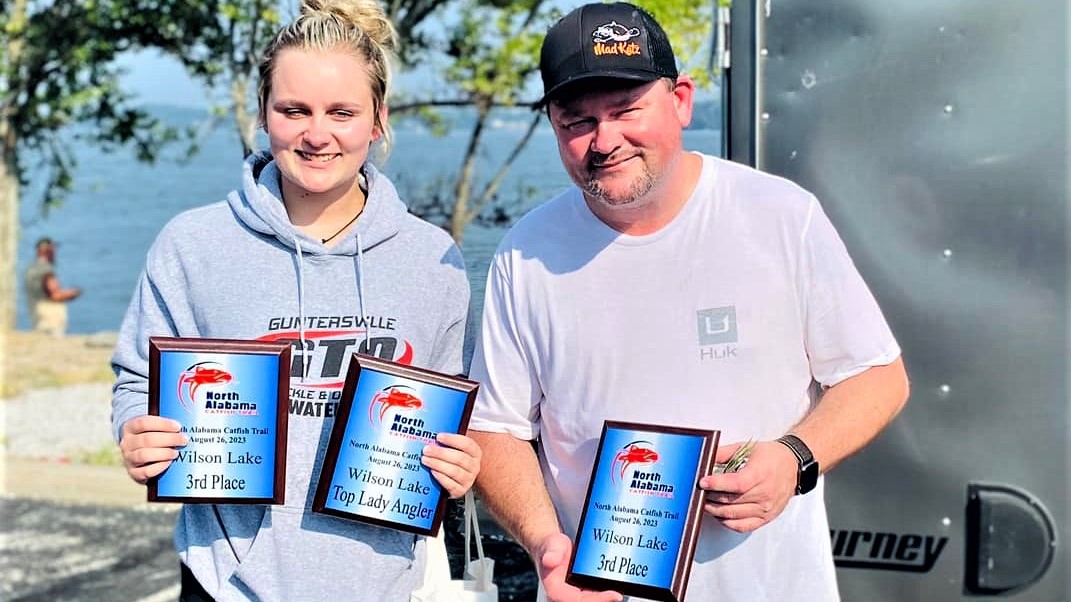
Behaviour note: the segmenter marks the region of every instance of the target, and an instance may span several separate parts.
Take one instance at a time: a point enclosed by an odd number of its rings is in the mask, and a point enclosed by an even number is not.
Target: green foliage
[[[162,0],[177,10],[181,9],[190,19],[189,33],[163,49],[182,62],[193,77],[201,79],[208,85],[226,84],[235,76],[254,77],[261,53],[279,25],[281,17],[274,0]]]
[[[183,64],[191,76],[202,81],[211,91],[212,116],[201,129],[202,136],[210,132],[228,115],[234,119],[244,155],[250,154],[254,149],[257,120],[255,112],[255,85],[260,56],[281,23],[281,16],[276,0],[161,0],[176,10],[188,15],[190,20],[188,33],[163,49]],[[189,154],[197,152],[199,139],[195,139],[188,150]]]
[[[713,33],[714,8],[709,1],[687,0],[635,0],[635,4],[642,7],[653,15],[667,33],[681,69],[689,74],[701,88],[712,84],[712,76],[707,68]],[[724,2],[727,6],[729,0],[718,0]]]
[[[475,1],[462,4],[460,22],[452,31],[446,53],[452,62],[446,70],[445,77],[461,94],[478,105],[493,103],[508,105],[516,104],[526,85],[538,70],[539,51],[545,29],[559,13],[555,11],[543,10],[539,2],[499,2],[492,4]]]
[[[496,113],[531,104],[540,94],[538,67],[540,49],[547,29],[563,14],[559,2],[551,6],[541,0],[460,0],[458,21],[450,31],[441,48],[448,61],[442,76],[454,98],[445,99],[411,100],[403,107],[404,111],[420,110],[419,115],[427,122],[437,114],[436,107],[470,106],[476,109],[468,144],[461,160],[452,191],[446,194],[444,182],[435,183],[435,192],[427,199],[410,199],[416,212],[433,221],[446,224],[454,238],[460,242],[463,228],[473,220],[511,221],[503,216],[512,199],[499,199],[498,188],[513,162],[527,143],[541,116],[535,112],[529,127],[490,175],[476,173],[476,157],[486,152],[481,139],[485,128]],[[708,69],[713,27],[713,6],[705,0],[637,0],[637,4],[651,11],[667,31],[682,67],[701,87],[711,84],[712,76]],[[432,124],[443,132],[442,119]],[[570,11],[578,2],[564,9]]]
[[[96,143],[106,151],[121,145],[132,144],[140,160],[153,161],[161,145],[177,136],[143,111],[132,106],[118,84],[119,72],[113,61],[120,52],[150,45],[169,46],[186,36],[186,26],[174,20],[166,2],[151,0],[59,0],[27,6],[26,0],[18,0],[0,17],[0,128],[7,134],[2,141],[6,162],[23,184],[27,174],[18,157],[27,150],[39,151],[51,173],[45,192],[43,208],[54,206],[71,187],[74,162],[61,131]],[[87,128],[69,128],[79,122],[92,125]]]
[[[202,81],[211,92],[213,118],[204,124],[201,135],[205,135],[222,122],[222,117],[232,117],[246,156],[254,151],[257,117],[255,113],[258,67],[263,51],[283,22],[283,12],[278,9],[283,4],[289,5],[286,20],[297,16],[300,1],[281,2],[277,0],[166,0],[171,8],[191,15],[189,34],[171,46],[169,52],[184,65],[191,76]],[[424,21],[451,0],[394,0],[383,5],[399,33],[399,54],[403,63],[411,65],[419,62],[428,42],[420,30]],[[197,152],[197,140],[188,151]]]
[[[419,64],[425,59],[429,49],[434,43],[434,38],[431,34],[437,27],[427,28],[427,24],[440,14],[441,10],[449,4],[457,4],[457,0],[391,0],[383,3],[390,19],[395,25],[399,38],[399,56],[404,66],[414,66]]]

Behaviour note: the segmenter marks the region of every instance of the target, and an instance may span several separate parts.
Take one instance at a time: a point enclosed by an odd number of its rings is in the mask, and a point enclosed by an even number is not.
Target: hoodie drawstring
[[[297,289],[299,309],[299,335],[301,347],[301,356],[300,360],[302,365],[301,376],[302,384],[307,376],[308,364],[305,353],[306,349],[304,310],[304,303],[303,258],[302,249],[299,238],[294,235],[293,240],[297,255],[297,267],[298,285]]]
[[[363,274],[363,247],[359,230],[356,234],[357,253],[355,257],[355,267],[357,278],[358,293],[360,304],[360,310],[362,322],[364,327],[365,353],[371,355],[370,336],[369,334],[370,326],[367,318],[365,290]]]
[[[305,318],[304,305],[305,293],[303,275],[303,255],[301,243],[298,237],[294,236],[293,241],[297,256],[297,260],[299,328],[299,335],[301,347],[301,382],[304,382],[307,375],[308,365],[305,354],[307,342],[305,336]],[[370,326],[367,316],[365,289],[363,273],[363,254],[360,233],[356,232],[357,253],[354,257],[361,319],[364,326],[364,351],[367,355],[372,353],[370,339]]]

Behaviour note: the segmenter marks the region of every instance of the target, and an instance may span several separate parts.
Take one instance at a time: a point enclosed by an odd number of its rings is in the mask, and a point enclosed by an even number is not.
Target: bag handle
[[[465,522],[464,535],[466,573],[472,564],[471,541],[474,534],[477,552],[478,564],[481,568],[480,575],[470,575],[481,580],[481,587],[489,587],[491,578],[484,569],[485,565],[484,561],[485,557],[473,491],[470,489],[465,495]]]

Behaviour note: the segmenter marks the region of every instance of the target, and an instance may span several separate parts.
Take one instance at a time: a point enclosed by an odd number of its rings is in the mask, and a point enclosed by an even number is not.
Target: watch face
[[[798,490],[799,495],[809,492],[816,486],[819,473],[819,466],[817,462],[811,461],[800,466]]]

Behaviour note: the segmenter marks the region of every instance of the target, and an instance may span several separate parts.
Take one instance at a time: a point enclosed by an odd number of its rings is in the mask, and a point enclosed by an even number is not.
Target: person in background
[[[787,180],[683,148],[682,131],[690,122],[696,85],[678,70],[667,34],[651,16],[631,4],[584,4],[549,29],[541,53],[542,99],[564,166],[576,186],[528,213],[505,235],[489,267],[483,317],[470,377],[482,383],[469,429],[488,459],[476,482],[483,502],[533,558],[546,596],[551,601],[620,600],[620,593],[582,591],[564,582],[603,421],[608,419],[722,431],[716,461],[723,463],[749,438],[758,441],[739,472],[704,476],[697,485],[706,491],[704,513],[687,595],[690,601],[746,602],[838,599],[821,476],[880,434],[907,402],[908,383],[899,347],[877,305],[816,197]]]
[[[24,288],[27,301],[27,307],[33,330],[50,334],[58,337],[65,335],[68,321],[67,303],[81,295],[81,288],[62,288],[55,271],[56,242],[45,236],[35,243],[36,257],[35,262],[28,267],[24,275]]]
[[[368,160],[371,146],[389,138],[386,101],[397,34],[376,0],[303,0],[300,17],[280,30],[266,49],[259,70],[259,112],[271,149],[245,161],[241,186],[224,201],[179,214],[157,236],[121,328],[114,357],[113,428],[129,477],[141,484],[165,471],[187,440],[176,421],[147,415],[148,339],[153,335],[254,340],[292,340],[293,348],[286,467],[285,505],[185,504],[180,511],[175,536],[182,572],[181,601],[298,601],[356,600],[402,602],[422,585],[426,552],[424,537],[311,512],[317,479],[338,404],[338,395],[351,351],[451,374],[462,374],[470,291],[460,251],[446,232],[409,214],[391,182]],[[422,461],[452,498],[462,496],[471,486],[480,467],[480,448],[468,436],[444,433],[424,449]]]

